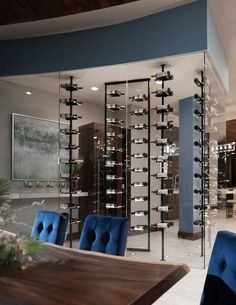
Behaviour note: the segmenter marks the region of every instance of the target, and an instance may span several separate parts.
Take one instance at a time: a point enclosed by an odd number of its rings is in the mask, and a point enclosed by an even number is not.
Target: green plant
[[[15,220],[15,215],[11,215],[9,202],[10,202],[8,194],[9,190],[9,185],[7,181],[0,179],[0,266],[11,266],[13,265],[18,267],[24,269],[33,261],[33,257],[39,254],[44,248],[41,242],[29,236],[12,234],[12,233],[3,230],[6,226],[8,224]]]

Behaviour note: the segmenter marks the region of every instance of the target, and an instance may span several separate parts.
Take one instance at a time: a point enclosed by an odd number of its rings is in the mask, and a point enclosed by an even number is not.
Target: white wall
[[[30,90],[34,94],[30,95],[25,95],[29,88],[11,83],[10,82],[0,81],[0,158],[1,162],[0,171],[0,177],[10,181],[11,193],[36,193],[58,192],[57,187],[49,188],[45,187],[41,188],[37,188],[33,182],[33,188],[25,188],[23,185],[23,181],[11,181],[11,117],[12,113],[16,113],[52,120],[58,120],[59,114],[59,95],[52,94],[34,89]],[[79,125],[83,125],[92,122],[104,122],[104,112],[103,101],[101,101],[101,105],[99,105],[83,101],[83,105],[79,109],[79,113],[83,118],[79,121]],[[38,208],[37,206],[33,208],[24,209],[17,213],[17,221],[26,223],[27,226],[20,225],[22,226],[11,225],[9,229],[15,232],[23,231],[28,232],[32,231],[31,230],[35,214],[35,212]],[[25,205],[30,206],[35,199],[29,199],[25,200],[12,200],[11,203],[12,208],[17,209]],[[58,208],[58,199],[46,199],[45,202],[44,209],[57,210]]]

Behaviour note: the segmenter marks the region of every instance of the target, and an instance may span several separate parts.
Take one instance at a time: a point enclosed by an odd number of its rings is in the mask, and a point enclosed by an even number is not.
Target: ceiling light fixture
[[[90,90],[94,91],[98,91],[99,90],[98,87],[94,87],[96,86],[90,88],[92,89]]]
[[[26,91],[26,95],[32,95],[32,92],[28,91]]]

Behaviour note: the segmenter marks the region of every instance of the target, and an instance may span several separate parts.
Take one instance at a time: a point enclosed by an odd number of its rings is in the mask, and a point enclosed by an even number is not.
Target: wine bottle
[[[69,223],[72,224],[78,224],[82,222],[80,219],[74,218],[70,218]]]
[[[194,125],[194,131],[198,132],[202,132],[205,130],[197,125]]]
[[[125,94],[123,91],[117,90],[110,90],[106,93],[110,96],[113,97],[119,97]]]
[[[171,129],[173,128],[173,124],[171,123],[174,121],[168,121],[166,122],[158,122],[155,124],[151,124],[151,126],[156,128],[157,130],[164,129]]]
[[[67,106],[78,106],[82,105],[82,102],[77,100],[78,99],[60,99],[60,103],[65,104]]]
[[[106,175],[106,179],[109,181],[122,180],[123,180],[123,177],[119,177],[115,175]]]
[[[148,125],[144,123],[139,123],[141,124],[135,124],[129,127],[132,129],[141,130],[143,130],[148,128]]]
[[[123,138],[123,135],[122,134],[118,134],[115,132],[107,132],[107,137],[121,138]]]
[[[174,224],[173,222],[159,222],[161,223],[157,223],[157,228],[160,229],[164,229],[169,228],[175,225]]]
[[[69,175],[71,174],[60,174],[60,178],[62,179],[66,179],[79,180],[80,178],[81,177],[73,174]]]
[[[218,103],[218,101],[213,97],[208,96],[210,95],[206,95],[205,99],[208,106],[216,106]]]
[[[197,220],[196,222],[195,220],[193,224],[196,226],[200,226],[203,227],[204,226],[204,222],[200,220]]]
[[[160,212],[167,212],[165,213],[172,211],[172,207],[170,206],[158,206],[154,208],[152,208],[153,211]]]
[[[173,96],[173,91],[169,88],[165,89],[157,89],[157,90],[152,92],[153,95],[154,93],[156,97],[164,97]]]
[[[70,150],[76,150],[81,148],[77,145],[71,144],[67,145],[61,145],[60,147],[61,149]]]
[[[134,225],[136,226],[131,226],[130,229],[132,231],[136,231],[145,232],[143,231],[147,230],[148,226],[146,225]]]
[[[118,205],[114,203],[106,203],[105,205],[106,209],[118,209],[124,207],[122,205]]]
[[[141,211],[135,211],[130,213],[131,215],[138,216],[144,216],[148,215],[148,211],[144,211],[140,210]]]
[[[130,101],[139,102],[144,102],[148,100],[148,95],[147,97],[144,93],[143,95],[138,95],[130,97],[128,98],[132,100]]]
[[[197,102],[201,102],[200,103],[204,101],[204,98],[198,95],[199,94],[194,94],[194,98]]]
[[[164,83],[164,81],[173,80],[174,77],[173,76],[170,72],[171,71],[164,71],[166,72],[162,72],[156,73],[157,74],[150,76],[154,78],[155,78],[155,82],[158,83],[163,81]]]
[[[157,195],[172,195],[173,193],[173,189],[158,189],[154,191],[151,192]]]
[[[160,146],[171,145],[173,142],[166,138],[159,138],[154,141],[151,141],[151,143],[157,145],[155,146]]]
[[[80,207],[78,204],[74,203],[60,203],[60,209],[64,209],[62,210],[69,209],[79,209]]]
[[[194,82],[197,86],[198,87],[204,87],[204,82],[200,81],[198,78],[194,78]]]
[[[125,121],[114,118],[107,118],[106,121],[107,119],[107,123],[115,125],[120,125],[124,123],[124,122]]]
[[[75,135],[79,134],[79,131],[75,129],[71,129],[71,130],[68,128],[62,128],[64,129],[60,129],[60,133],[67,135]]]
[[[144,138],[135,138],[137,139],[133,139],[131,142],[135,144],[144,144],[148,143],[148,139]]]
[[[205,177],[205,179],[208,178],[207,174],[204,174],[194,173],[194,178],[204,179]]]
[[[203,148],[207,146],[209,144],[205,141],[203,142],[195,141],[194,142],[194,146],[201,148]]]
[[[83,89],[83,87],[79,87],[78,84],[74,84],[67,83],[63,84],[62,84],[59,86],[67,91],[77,91],[81,89]]]
[[[107,146],[107,151],[112,152],[123,152],[123,149],[121,148],[117,148],[114,146]]]
[[[112,104],[107,104],[107,109],[111,111],[118,111],[126,109],[125,108],[125,106],[124,105]]]
[[[143,202],[148,200],[148,197],[146,196],[136,196],[138,197],[134,197],[130,198],[132,201],[137,202]]]
[[[171,173],[163,172],[159,172],[161,173],[156,173],[151,175],[151,176],[156,178],[157,179],[165,179],[173,177],[172,176],[172,174]]]
[[[106,194],[109,195],[116,195],[124,193],[121,191],[117,191],[117,189],[112,189],[110,188],[106,190]]]
[[[194,162],[201,163],[207,162],[210,160],[206,157],[204,157],[201,159],[197,157],[195,157],[194,160]]]
[[[144,187],[148,186],[148,183],[146,182],[135,182],[130,184],[132,185],[130,186],[137,187]]]
[[[63,194],[69,194],[67,195],[72,194],[77,194],[81,193],[81,190],[72,190],[64,188],[62,188],[61,190],[60,188],[60,193]]]
[[[198,110],[196,109],[195,108],[194,112],[193,112],[195,116],[200,117],[204,116],[204,114]]]
[[[119,162],[118,163],[115,161],[113,161],[107,160],[105,164],[106,167],[112,167],[119,166],[123,166],[123,163]]]
[[[194,189],[194,194],[198,194],[202,195],[208,193],[208,191],[206,190],[198,189]]]
[[[74,114],[70,115],[69,113],[62,113],[61,112],[60,117],[66,120],[76,120],[81,118],[83,117],[76,115],[78,114]]]
[[[84,160],[80,159],[71,159],[61,158],[60,161],[61,164],[80,164],[84,162]]]
[[[148,168],[144,167],[140,168],[139,167],[135,168],[130,168],[130,171],[132,171],[136,173],[143,173],[148,171]]]
[[[208,209],[208,206],[204,205],[194,205],[194,209],[196,210],[203,211]]]
[[[135,109],[135,110],[130,112],[131,115],[140,116],[145,115],[149,114],[148,113],[147,109],[143,108],[137,108],[139,109]]]
[[[218,132],[218,128],[215,126],[213,127],[205,127],[205,132],[208,133],[214,133]]]
[[[130,155],[134,158],[147,158],[148,156],[148,154],[146,153],[135,153]]]
[[[172,112],[173,112],[173,107],[172,107],[168,104],[166,105],[158,105],[157,107],[153,108],[150,109],[153,110],[158,114],[158,113],[162,113],[166,114]]]
[[[157,156],[151,157],[151,160],[155,160],[157,162],[165,162],[172,161],[172,157],[167,155],[159,155],[161,156]]]

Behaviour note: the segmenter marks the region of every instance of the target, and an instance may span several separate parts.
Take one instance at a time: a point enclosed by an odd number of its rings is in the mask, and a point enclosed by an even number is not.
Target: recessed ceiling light
[[[28,95],[32,95],[32,92],[28,91],[26,91],[27,96]]]
[[[94,87],[96,86],[90,88],[92,89],[90,90],[94,91],[98,91],[99,90],[98,87]]]

